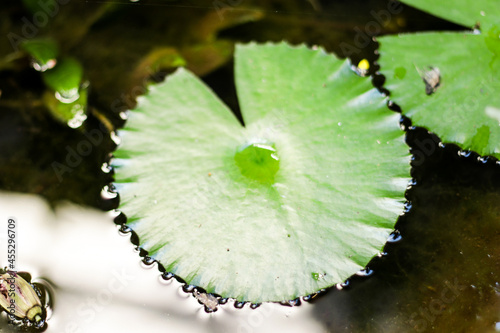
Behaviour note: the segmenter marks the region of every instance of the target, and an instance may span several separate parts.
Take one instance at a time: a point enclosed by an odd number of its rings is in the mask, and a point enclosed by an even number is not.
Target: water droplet
[[[402,237],[399,231],[396,230],[390,234],[387,240],[388,243],[394,243],[399,241],[403,238]]]
[[[126,225],[122,225],[119,230],[119,233],[125,236],[126,235],[132,232],[132,229]]]
[[[110,134],[111,139],[115,144],[116,145],[118,146],[121,142],[121,140],[119,136],[117,135],[115,131],[112,131]]]
[[[488,163],[489,159],[489,157],[487,156],[479,156],[477,159],[477,161],[483,164],[484,164]]]
[[[156,260],[149,256],[145,256],[142,261],[142,262],[145,266],[149,266],[148,267],[153,265],[156,261]]]
[[[43,63],[39,62],[35,60],[34,59],[31,63],[31,66],[37,71],[41,72],[45,72],[47,70],[54,68],[57,63],[56,59],[51,59]]]
[[[345,289],[345,288],[349,287],[350,282],[349,281],[349,280],[344,281],[346,282],[336,284],[336,288],[339,290]]]
[[[117,198],[118,194],[115,192],[113,190],[110,186],[106,185],[105,185],[101,191],[101,198],[105,200],[109,200]]]
[[[279,168],[279,159],[274,144],[261,141],[258,142],[248,143],[238,148],[234,158],[237,165],[244,176],[251,179],[264,183],[274,183],[274,177]]]
[[[173,273],[169,272],[164,272],[161,276],[161,277],[163,280],[167,280],[167,281],[172,279],[175,275]]]
[[[56,91],[55,94],[56,99],[65,104],[69,104],[74,102],[80,97],[78,88],[74,88],[67,91],[62,92]]]
[[[119,113],[119,117],[123,120],[127,120],[128,119],[128,115],[127,112],[123,112],[123,111]]]
[[[374,271],[370,269],[368,267],[356,273],[357,276],[366,277],[373,275]]]
[[[79,128],[84,122],[87,119],[87,115],[86,115],[82,105],[78,104],[77,104],[72,107],[71,111],[74,115],[67,123],[67,125],[71,128]]]
[[[261,303],[252,303],[250,306],[251,309],[256,309],[261,306]]]
[[[458,156],[460,157],[467,158],[471,156],[471,151],[465,151],[462,150],[458,151]]]
[[[239,309],[243,308],[246,303],[246,302],[235,301],[234,306],[235,308]]]
[[[225,303],[226,305],[229,300],[228,298],[222,298],[220,299],[219,300],[219,304],[224,305]]]
[[[338,126],[342,126],[342,122],[338,122],[337,126],[338,124]]]
[[[280,304],[284,306],[288,306],[290,307],[302,305],[301,304],[300,298],[296,298],[296,299],[284,301],[281,301]]]
[[[107,174],[111,172],[113,168],[106,162],[104,162],[101,166],[101,170],[105,173]]]
[[[412,206],[411,202],[407,202],[409,201],[405,202],[403,212],[404,213],[406,214],[409,213],[412,207]]]
[[[187,285],[182,286],[182,290],[186,293],[191,293],[195,290],[196,286],[192,285],[185,284]]]

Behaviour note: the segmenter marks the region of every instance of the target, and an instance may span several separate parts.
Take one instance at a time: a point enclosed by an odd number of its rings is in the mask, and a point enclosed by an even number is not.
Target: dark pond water
[[[178,282],[157,283],[158,270],[141,267],[128,237],[120,237],[111,221],[97,211],[65,205],[53,212],[36,198],[14,194],[18,192],[39,195],[53,205],[62,200],[106,211],[117,206],[117,200],[103,200],[100,194],[103,187],[112,181],[112,172],[104,172],[102,166],[116,147],[108,132],[124,125],[119,113],[133,106],[147,79],[161,80],[171,69],[158,68],[162,73],[145,72],[137,63],[155,66],[147,55],[158,45],[180,50],[194,72],[201,76],[238,115],[239,110],[234,89],[231,53],[233,42],[286,40],[295,44],[320,45],[342,57],[350,56],[354,64],[365,57],[372,62],[371,73],[376,70],[376,43],[366,36],[366,30],[377,35],[413,31],[465,29],[405,6],[391,13],[388,1],[322,1],[318,0],[232,1],[136,1],[71,1],[60,7],[48,23],[34,29],[33,36],[51,36],[59,41],[62,54],[75,57],[82,62],[90,87],[88,119],[80,131],[53,120],[40,100],[45,88],[40,75],[24,57],[10,62],[13,50],[8,38],[0,38],[0,163],[1,217],[14,215],[24,221],[20,249],[26,267],[35,277],[46,278],[53,285],[56,302],[47,332],[163,331],[169,329],[184,332],[421,332],[500,332],[500,165],[494,159],[483,160],[473,153],[467,156],[452,144],[438,145],[438,138],[421,129],[407,129],[407,141],[416,157],[412,164],[413,183],[405,195],[409,201],[407,212],[397,221],[398,236],[385,246],[385,256],[372,260],[368,267],[374,272],[369,277],[353,276],[342,289],[334,288],[294,308],[268,303],[253,311],[246,306],[241,311],[228,304],[212,315],[206,314],[191,296],[182,292]],[[33,15],[18,1],[3,1],[0,5],[0,33],[6,37],[11,31],[22,36],[26,18],[32,21]],[[64,163],[69,151],[96,129],[106,133],[93,145],[90,153],[59,178],[52,166],[53,161]],[[122,290],[108,295],[109,283],[120,274],[131,277]],[[415,142],[431,139],[437,144],[421,148]],[[0,330],[9,331],[2,316]],[[377,76],[373,81],[380,86],[384,79]]]

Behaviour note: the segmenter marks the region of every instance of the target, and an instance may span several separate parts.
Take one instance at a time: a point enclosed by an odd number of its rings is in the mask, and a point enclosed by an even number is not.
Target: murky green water
[[[16,216],[20,222],[20,263],[35,276],[44,277],[54,285],[56,304],[47,332],[164,331],[168,329],[183,332],[329,332],[500,332],[500,165],[494,161],[478,162],[477,156],[461,157],[453,145],[420,147],[415,142],[431,138],[424,130],[410,130],[408,140],[416,156],[412,170],[415,183],[406,193],[412,207],[397,223],[401,239],[387,244],[384,257],[373,259],[369,266],[373,273],[368,277],[353,277],[341,291],[335,288],[307,303],[291,308],[268,303],[257,309],[236,309],[229,303],[212,315],[206,314],[193,297],[182,292],[178,282],[158,282],[158,270],[141,267],[128,237],[120,237],[115,226],[98,212],[76,207],[58,208],[55,214],[36,199],[12,194],[18,192],[39,194],[53,204],[62,199],[103,210],[116,207],[117,201],[101,199],[101,189],[112,180],[112,174],[104,172],[102,167],[115,147],[108,130],[124,125],[118,113],[133,106],[135,98],[144,92],[144,80],[148,77],[159,80],[170,71],[159,68],[161,75],[145,71],[144,65],[155,68],[154,61],[146,55],[159,46],[180,50],[192,66],[235,112],[239,113],[232,81],[231,43],[235,41],[287,41],[321,46],[342,56],[350,55],[355,63],[364,58],[375,60],[376,44],[358,32],[368,28],[380,34],[408,31],[447,30],[460,28],[406,7],[399,14],[390,14],[387,2],[309,1],[227,1],[224,9],[212,1],[140,1],[136,3],[117,1],[112,3],[72,1],[58,9],[50,24],[32,31],[35,36],[50,35],[60,41],[62,53],[80,59],[90,84],[89,117],[84,130],[74,130],[54,120],[40,103],[44,88],[40,75],[22,58],[8,64],[4,61],[13,51],[8,38],[0,39],[0,166],[0,188],[3,192],[0,201],[0,216]],[[18,1],[5,1],[0,4],[0,33],[6,36],[12,31],[23,37],[24,18],[34,18]],[[81,141],[90,141],[92,152],[73,163],[62,175],[54,171],[53,162],[65,163]],[[0,326],[3,331],[8,331],[3,317]],[[224,40],[229,44],[213,42]]]

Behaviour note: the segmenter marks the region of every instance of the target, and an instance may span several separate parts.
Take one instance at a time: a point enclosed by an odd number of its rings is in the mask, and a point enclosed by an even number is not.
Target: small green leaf
[[[494,52],[500,43],[500,40],[492,40],[492,34],[484,33],[479,34],[469,33],[419,33],[379,38],[381,56],[379,60],[381,73],[386,77],[385,87],[391,92],[391,99],[401,107],[405,115],[411,118],[414,125],[425,127],[437,134],[443,141],[455,143],[467,150],[473,150],[482,155],[493,155],[500,158],[500,127],[497,120],[487,115],[487,108],[500,108],[500,61]],[[489,140],[484,139],[485,130],[477,131],[482,128],[489,128]],[[399,76],[402,67],[407,71],[404,77]]]
[[[34,61],[33,66],[36,70],[44,72],[45,71],[52,68],[57,64],[56,59],[59,53],[59,49],[57,44],[54,40],[50,39],[31,39],[25,41],[21,44],[21,48],[31,55]]]
[[[64,58],[59,61],[56,67],[43,73],[43,78],[48,87],[49,87],[57,93],[60,100],[66,103],[70,103],[76,100],[79,96],[80,84],[82,83],[83,73],[83,68],[77,60],[73,58]]]
[[[398,125],[399,115],[386,109],[386,98],[372,86],[369,78],[361,78],[351,70],[351,64],[319,50],[283,45],[249,45],[236,47],[235,78],[239,101],[245,123],[244,128],[223,103],[198,78],[181,68],[163,83],[151,87],[147,95],[139,98],[137,108],[131,112],[126,126],[120,133],[123,142],[115,153],[116,185],[121,197],[120,209],[128,216],[128,224],[139,236],[140,245],[168,271],[176,274],[190,284],[201,286],[207,291],[243,301],[260,302],[293,299],[341,282],[364,267],[383,247],[402,209],[409,170],[408,150]]]

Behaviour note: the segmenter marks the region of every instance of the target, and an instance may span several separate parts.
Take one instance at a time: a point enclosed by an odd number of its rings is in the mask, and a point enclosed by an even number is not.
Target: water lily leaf
[[[115,153],[116,186],[121,198],[120,208],[128,218],[127,224],[138,234],[140,245],[168,271],[178,275],[189,284],[203,287],[207,292],[250,302],[275,301],[292,299],[341,282],[364,267],[383,247],[402,209],[409,170],[408,150],[398,125],[398,115],[387,110],[384,96],[373,88],[369,79],[356,76],[349,63],[319,50],[281,44],[237,46],[235,60],[235,76],[238,95],[245,123],[244,128],[227,107],[194,75],[182,68],[161,84],[151,86],[148,94],[139,98],[137,108],[131,112],[126,127],[119,133],[123,141]]]
[[[500,109],[500,96],[498,92],[500,88],[500,34],[497,27],[492,27],[490,31],[479,34],[469,33],[432,33],[410,34],[380,38],[380,58],[381,72],[386,78],[385,86],[391,93],[391,99],[401,106],[404,114],[412,119],[414,125],[425,127],[439,135],[443,141],[455,143],[467,150],[473,150],[482,155],[493,155],[500,158],[500,122],[494,111]]]
[[[500,23],[500,6],[497,1],[487,0],[459,0],[451,2],[427,0],[402,0],[402,2],[434,15],[464,26],[472,27],[479,23],[481,27],[487,30],[492,26]]]

